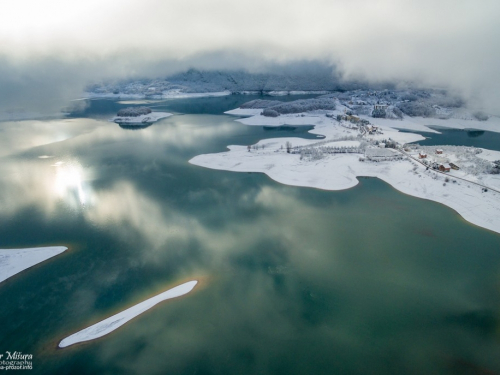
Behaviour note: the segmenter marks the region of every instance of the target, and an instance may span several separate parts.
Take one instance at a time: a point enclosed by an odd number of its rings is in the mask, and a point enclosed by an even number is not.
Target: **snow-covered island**
[[[117,115],[110,120],[121,125],[136,126],[146,126],[151,124],[163,118],[169,117],[173,114],[165,112],[153,112],[150,108],[146,107],[128,107],[118,111]]]
[[[67,247],[61,246],[55,246],[51,247],[28,248],[16,249],[0,249],[0,283],[20,272],[59,254],[67,250]]]
[[[93,340],[99,338],[112,332],[134,318],[155,306],[162,301],[182,296],[192,291],[198,282],[196,279],[177,286],[153,297],[146,300],[110,317],[67,337],[60,342],[58,346],[64,348],[77,343]]]
[[[324,135],[325,139],[320,141],[295,138],[265,139],[254,145],[240,146],[228,146],[229,151],[216,154],[199,155],[189,161],[193,164],[209,168],[239,172],[261,172],[283,184],[333,190],[347,189],[356,185],[358,176],[378,177],[402,192],[417,197],[432,200],[449,206],[470,222],[493,231],[500,233],[500,151],[457,146],[439,147],[420,147],[410,143],[425,139],[420,134],[401,132],[395,128],[438,133],[425,125],[432,124],[452,128],[471,128],[500,132],[500,119],[464,109],[458,99],[450,99],[439,93],[435,94],[421,93],[422,98],[410,93],[392,92],[372,93],[364,91],[359,99],[351,93],[336,93],[317,98],[284,103],[273,100],[255,100],[226,113],[243,117],[236,121],[252,126],[287,126],[314,125],[313,133]],[[390,100],[381,100],[381,95],[388,96]]]

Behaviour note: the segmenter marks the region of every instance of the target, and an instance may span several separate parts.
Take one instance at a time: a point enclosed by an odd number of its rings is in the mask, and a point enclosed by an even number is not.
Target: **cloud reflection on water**
[[[490,356],[494,346],[485,345],[483,338],[469,329],[441,323],[447,315],[484,309],[495,309],[496,292],[489,281],[498,269],[498,257],[468,256],[470,239],[476,232],[446,208],[399,194],[380,182],[342,192],[331,193],[279,185],[262,176],[204,170],[187,164],[190,154],[216,147],[213,141],[234,128],[218,116],[204,116],[204,124],[197,124],[190,116],[177,116],[138,132],[125,132],[112,123],[89,121],[90,133],[82,121],[79,135],[30,150],[20,147],[2,160],[1,188],[0,219],[7,220],[34,206],[45,216],[40,220],[50,226],[61,215],[73,229],[96,228],[107,235],[100,243],[85,237],[84,250],[68,258],[69,275],[57,281],[68,290],[60,315],[64,326],[83,325],[105,311],[139,298],[165,281],[205,272],[213,276],[209,286],[201,293],[159,307],[91,347],[98,349],[93,359],[96,372],[110,362],[124,373],[180,373],[211,368],[228,373],[264,373],[280,367],[285,373],[346,369],[361,373],[397,369],[410,374],[434,369],[441,351],[464,352],[478,360]],[[440,227],[437,237],[422,236],[414,231],[414,226]],[[498,236],[481,232],[481,243],[492,248]],[[86,197],[83,208],[79,199],[80,186]],[[68,206],[76,213],[74,217],[64,212]],[[52,155],[52,159],[38,159],[39,155]],[[43,126],[49,134],[50,123]],[[26,127],[27,138],[32,128]]]

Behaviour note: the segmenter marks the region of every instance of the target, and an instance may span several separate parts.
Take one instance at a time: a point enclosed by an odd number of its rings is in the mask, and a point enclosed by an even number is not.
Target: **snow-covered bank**
[[[439,132],[427,126],[435,126],[453,129],[467,129],[482,130],[500,133],[500,118],[496,116],[492,116],[486,121],[480,121],[472,119],[457,119],[453,118],[447,119],[425,118],[421,117],[412,117],[406,116],[401,120],[382,119],[365,116],[360,116],[360,117],[368,120],[373,124],[377,126],[391,127],[400,129],[426,132],[439,133]]]
[[[225,113],[234,115],[252,116],[236,120],[244,124],[255,126],[283,126],[316,125],[311,133],[324,135],[325,139],[320,141],[292,138],[269,139],[263,140],[249,150],[246,146],[228,146],[229,151],[217,154],[200,155],[190,160],[191,164],[208,168],[239,172],[261,172],[278,182],[289,185],[318,188],[328,190],[339,190],[353,187],[358,184],[357,176],[378,177],[400,191],[413,196],[438,202],[454,209],[464,218],[470,222],[500,234],[500,175],[481,174],[476,176],[468,175],[462,171],[452,171],[445,175],[435,171],[409,158],[401,151],[395,151],[403,160],[382,161],[378,162],[364,161],[364,155],[347,152],[347,147],[358,147],[353,144],[345,145],[345,141],[350,139],[373,144],[389,139],[400,144],[413,142],[424,139],[420,135],[398,131],[392,127],[436,132],[424,125],[428,119],[406,117],[402,120],[375,119],[370,117],[369,121],[379,127],[378,132],[361,134],[359,130],[351,128],[349,123],[339,122],[333,118],[342,110],[328,111],[328,118],[323,111],[266,117],[256,113],[259,109],[237,109]],[[299,148],[319,149],[326,146],[325,153],[318,159],[315,153],[286,153],[287,142]],[[477,157],[485,161],[500,160],[500,151],[483,150]],[[457,120],[432,120],[432,124],[454,128]],[[474,183],[479,183],[490,188],[486,191]],[[477,121],[484,129],[487,123]]]
[[[99,338],[112,332],[134,318],[155,306],[157,304],[165,300],[174,298],[190,293],[199,281],[193,280],[177,286],[131,307],[121,312],[95,324],[67,337],[60,342],[58,346],[64,348],[77,343],[88,341]]]
[[[227,90],[218,92],[206,92],[194,93],[184,92],[180,90],[170,90],[162,93],[161,97],[164,99],[173,99],[190,98],[213,97],[227,96],[232,94],[232,92]]]
[[[136,125],[140,126],[153,123],[163,118],[167,118],[173,115],[171,113],[163,112],[153,112],[138,116],[116,116],[109,120],[119,124],[128,125]]]
[[[406,160],[376,163],[359,161],[359,155],[349,154],[331,155],[323,159],[315,161],[300,160],[300,155],[292,155],[278,149],[288,141],[294,144],[307,144],[306,140],[294,138],[282,138],[262,141],[258,143],[265,145],[264,149],[248,152],[245,146],[229,146],[230,151],[218,154],[201,155],[189,160],[192,164],[208,168],[238,172],[261,172],[278,182],[289,185],[318,188],[328,190],[340,190],[350,188],[358,184],[357,176],[377,177],[383,180],[401,192],[417,197],[432,200],[446,205],[454,209],[467,220],[477,225],[500,233],[500,194],[493,191],[485,192],[478,186],[459,180],[453,184],[453,175],[449,177],[449,183],[445,182],[445,176],[436,174],[417,163]],[[491,185],[500,191],[500,176],[491,176],[483,182]]]
[[[191,98],[214,97],[227,96],[232,94],[231,91],[207,92],[198,92],[200,93],[192,92],[185,92],[181,90],[171,90],[158,94],[151,95],[147,93],[141,94],[109,93],[97,93],[89,92],[85,93],[84,98],[87,99],[133,99],[137,100],[146,99],[158,100],[165,99],[180,99]]]
[[[486,121],[482,121],[467,119],[443,119],[416,117],[404,116],[402,120],[379,118],[375,118],[360,114],[358,118],[367,120],[374,125],[386,129],[399,129],[433,133],[439,133],[439,131],[428,127],[433,126],[454,129],[473,129],[482,130],[500,133],[500,117],[492,116]],[[318,114],[310,113],[281,115],[277,117],[271,117],[261,116],[263,109],[251,108],[237,108],[224,113],[231,115],[244,117],[246,118],[236,120],[246,125],[267,126],[300,125],[315,125],[320,121],[322,121],[324,116],[317,116],[325,113],[318,112]],[[343,114],[344,107],[339,105],[337,110],[327,112],[335,116],[338,114]]]
[[[59,246],[52,247],[29,248],[17,249],[0,249],[0,282],[1,282],[16,274],[37,264],[42,262],[67,250],[67,247]]]
[[[277,117],[268,117],[260,115],[262,109],[243,109],[239,108],[225,112],[227,114],[245,117],[235,120],[243,124],[253,126],[279,127],[284,126],[300,126],[313,125],[316,127],[309,133],[324,135],[327,139],[346,136],[356,136],[358,132],[339,125],[339,122],[333,118],[325,116],[325,111],[321,111],[298,114],[291,114],[281,115]],[[398,142],[403,143],[417,142],[426,139],[418,134],[403,132],[397,130],[384,124],[379,126],[383,130],[383,134],[375,134],[370,136],[370,139],[379,140],[390,138]],[[397,124],[399,129],[401,121],[392,121],[393,124]],[[327,112],[336,114],[341,112],[338,110]],[[296,145],[296,142],[292,144]]]
[[[278,96],[299,95],[321,95],[328,94],[330,91],[232,91],[228,90],[220,91],[194,92],[189,92],[179,89],[175,89],[153,94],[147,92],[135,94],[122,93],[96,92],[86,92],[83,99],[150,99],[154,100],[169,99],[203,98],[204,97],[218,97],[232,95],[263,95],[280,97]]]

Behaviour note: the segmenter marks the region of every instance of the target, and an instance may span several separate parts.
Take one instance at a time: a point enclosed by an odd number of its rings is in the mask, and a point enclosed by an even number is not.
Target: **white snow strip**
[[[67,337],[58,344],[61,349],[77,343],[88,341],[99,338],[112,332],[134,318],[155,306],[157,304],[165,300],[175,298],[187,294],[194,288],[198,281],[193,280],[177,286],[162,293],[146,300],[123,311]]]
[[[243,109],[239,108],[237,109],[224,112],[226,114],[238,116],[253,116],[260,115],[260,113],[264,110],[262,109]]]
[[[85,93],[83,99],[134,99],[138,100],[143,99],[177,99],[190,98],[213,97],[227,96],[233,94],[229,90],[217,92],[205,92],[195,93],[197,92],[190,93],[184,92],[179,89],[165,91],[160,94],[155,95],[137,94],[128,94],[120,93],[116,94],[110,93],[99,93],[89,92]]]
[[[487,121],[483,121],[464,119],[442,119],[415,117],[406,116],[401,120],[379,118],[375,118],[368,116],[360,115],[359,118],[368,120],[373,125],[387,129],[400,129],[434,133],[440,132],[427,126],[435,126],[453,129],[469,129],[482,130],[494,132],[500,132],[500,117],[496,116],[491,116]],[[259,115],[264,109],[247,109],[237,108],[224,113],[237,116],[247,117],[237,121],[246,125],[265,126],[300,125],[317,125],[318,121],[320,117],[312,113],[293,114],[281,115],[277,117],[267,117]],[[333,111],[325,111],[334,115],[343,114],[343,106],[337,104],[337,109]]]
[[[12,276],[39,263],[40,263],[67,250],[67,247],[61,246],[56,246],[52,247],[27,248],[17,249],[0,249],[0,283]]]
[[[294,90],[290,91],[270,91],[265,93],[266,95],[273,96],[278,96],[297,95],[322,95],[330,93],[329,91],[320,90],[318,91],[311,91],[297,90]]]
[[[180,90],[170,90],[162,93],[162,98],[167,99],[193,98],[208,97],[214,97],[227,96],[232,94],[232,92],[228,90],[220,92],[213,92],[193,93],[189,93],[183,92]]]

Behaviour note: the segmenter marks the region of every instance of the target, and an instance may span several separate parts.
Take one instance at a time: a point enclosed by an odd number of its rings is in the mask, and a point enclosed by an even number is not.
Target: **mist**
[[[269,72],[289,69],[309,71],[314,64],[323,66],[343,80],[359,80],[371,83],[389,82],[444,88],[464,97],[473,105],[493,113],[499,113],[500,75],[497,68],[500,58],[499,23],[500,5],[498,1],[485,0],[479,3],[467,0],[457,1],[370,1],[366,0],[340,1],[313,0],[307,1],[230,1],[172,0],[167,3],[157,0],[112,2],[106,1],[67,2],[56,0],[41,2],[26,0],[9,3],[0,16],[0,108],[4,111],[23,109],[30,111],[58,112],[69,99],[80,97],[88,84],[104,80],[165,77],[192,68],[203,70],[244,70],[250,72]]]

